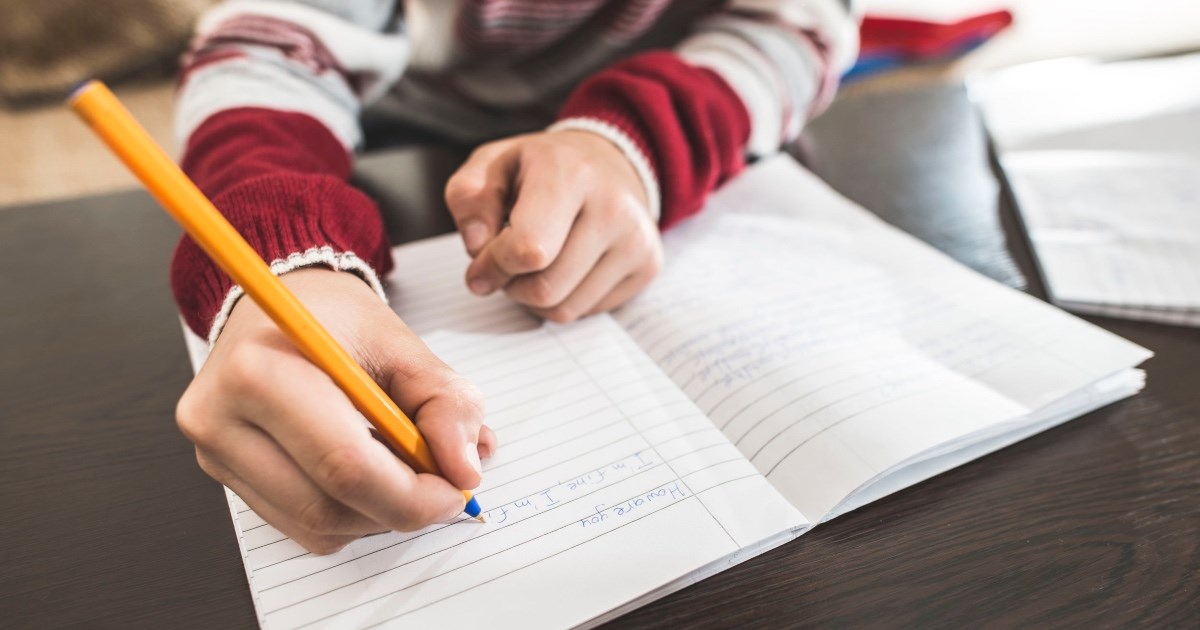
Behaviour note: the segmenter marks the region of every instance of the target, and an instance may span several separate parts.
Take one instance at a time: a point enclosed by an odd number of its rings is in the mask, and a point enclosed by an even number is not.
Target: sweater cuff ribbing
[[[357,271],[371,284],[370,276],[386,274],[391,268],[390,254],[381,217],[370,199],[344,182],[329,176],[282,173],[250,178],[214,197],[214,203],[265,261],[275,261],[276,273],[311,265],[323,265],[335,269]],[[177,249],[172,266],[172,287],[181,311],[192,330],[204,338],[215,339],[241,291],[233,289],[233,281],[211,261],[191,239],[184,237]]]
[[[698,211],[709,193],[724,181],[740,170],[744,163],[744,148],[749,135],[749,116],[736,94],[720,77],[710,70],[690,65],[671,52],[650,51],[625,59],[597,73],[576,87],[559,112],[561,120],[594,120],[621,132],[613,138],[627,138],[646,160],[656,179],[660,202],[659,228],[666,229]]]
[[[387,299],[382,283],[376,270],[352,252],[337,252],[330,246],[311,248],[303,252],[297,252],[271,262],[269,266],[273,274],[279,276],[301,269],[319,266],[326,267],[332,270],[351,272],[363,279],[386,304]],[[245,292],[239,285],[233,285],[226,294],[219,309],[213,319],[211,327],[206,337],[210,348],[216,341],[228,320],[233,308]]]

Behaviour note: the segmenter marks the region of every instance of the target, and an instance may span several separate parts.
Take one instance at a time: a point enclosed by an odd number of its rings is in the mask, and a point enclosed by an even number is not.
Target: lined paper
[[[1200,199],[1200,160],[1179,156],[1110,151],[1017,151],[1006,156],[1003,161],[1052,298],[1058,303],[1075,311],[1177,324],[1200,326]]]
[[[758,166],[715,196],[703,217],[666,236],[666,271],[639,297],[618,312],[617,319],[646,352],[779,490],[806,515],[816,519],[839,513],[838,505],[889,471],[944,450],[952,450],[1030,417],[1039,409],[1147,358],[1147,351],[1044,304],[978,276],[855,207],[785,157]]]
[[[442,240],[396,250],[398,269],[420,262],[424,273],[410,281],[398,275],[391,285],[403,318],[418,330],[433,351],[483,390],[488,424],[496,431],[501,448],[484,466],[484,483],[475,495],[486,511],[487,525],[466,518],[413,533],[393,533],[365,538],[330,556],[314,556],[267,524],[234,495],[228,493],[261,623],[268,628],[427,626],[481,614],[495,627],[560,627],[583,624],[655,592],[666,592],[713,564],[726,562],[741,550],[792,538],[808,522],[774,490],[750,463],[606,315],[567,326],[539,325],[503,298],[479,300],[460,287],[467,261],[459,246]],[[444,290],[441,275],[453,275],[455,290]]]

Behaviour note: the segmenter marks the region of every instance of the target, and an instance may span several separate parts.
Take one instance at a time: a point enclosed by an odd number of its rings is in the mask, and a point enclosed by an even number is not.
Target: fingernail
[[[461,230],[465,245],[470,252],[474,252],[483,246],[487,238],[487,228],[481,221],[468,221],[462,226]]]
[[[469,289],[474,293],[481,296],[489,294],[492,289],[490,283],[482,279],[474,279],[469,282]]]
[[[478,444],[469,441],[464,447],[464,454],[468,462],[475,471],[478,474],[482,475],[482,467],[478,451]]]

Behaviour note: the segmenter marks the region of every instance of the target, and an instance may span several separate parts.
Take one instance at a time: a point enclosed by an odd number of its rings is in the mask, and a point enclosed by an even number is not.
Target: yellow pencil
[[[69,106],[83,119],[214,262],[258,304],[307,358],[331,377],[357,408],[398,452],[419,472],[439,473],[433,455],[416,427],[394,402],[271,271],[263,260],[186,175],[158,145],[103,83],[92,80],[77,88],[68,99]],[[481,508],[469,491],[463,491],[467,514],[482,521]]]

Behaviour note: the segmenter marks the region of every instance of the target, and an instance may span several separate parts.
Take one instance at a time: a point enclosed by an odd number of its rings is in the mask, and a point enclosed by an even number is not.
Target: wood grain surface
[[[196,468],[190,446],[173,425],[173,405],[191,377],[167,283],[167,264],[177,231],[142,194],[125,194],[0,212],[0,296],[0,627],[234,628],[254,626],[252,605],[222,491]],[[622,617],[612,627],[920,626],[925,627],[1197,627],[1200,612],[1200,330],[1094,318],[1101,325],[1154,350],[1145,392],[819,526],[801,539]],[[968,120],[937,125],[936,117],[971,116],[959,90],[938,88],[873,102],[843,101],[812,131],[806,156],[814,168],[844,192],[978,268],[1014,283],[1024,275],[1035,294],[1040,289],[1020,234],[1010,231],[1006,242],[996,231],[995,211],[1010,211],[992,179],[954,169],[987,167]],[[401,156],[383,155],[364,161],[365,178],[384,188],[413,185]],[[953,148],[953,142],[973,143],[974,149]],[[392,234],[418,236],[397,227]]]

